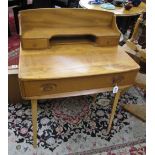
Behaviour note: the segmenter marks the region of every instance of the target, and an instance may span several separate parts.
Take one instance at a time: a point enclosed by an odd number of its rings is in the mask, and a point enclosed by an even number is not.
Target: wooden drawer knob
[[[124,77],[120,75],[118,76],[116,76],[112,78],[112,83],[113,85],[118,84],[123,81]]]
[[[46,91],[52,91],[56,89],[57,85],[52,83],[45,83],[47,84],[42,84],[41,86],[41,90],[45,92]]]
[[[36,43],[32,43],[32,47],[35,47],[33,48],[37,47],[37,44]]]

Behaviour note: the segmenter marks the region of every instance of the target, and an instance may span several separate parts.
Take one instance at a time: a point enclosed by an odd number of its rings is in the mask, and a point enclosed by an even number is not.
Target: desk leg
[[[93,97],[93,104],[95,104],[97,98],[97,94],[94,94]]]
[[[33,147],[36,148],[37,146],[37,100],[31,100],[32,112],[32,120],[33,134]]]
[[[114,118],[117,106],[120,95],[120,89],[115,95],[114,102],[112,106],[112,110],[109,122],[108,129],[107,128],[107,133],[109,133],[111,129],[113,120]]]

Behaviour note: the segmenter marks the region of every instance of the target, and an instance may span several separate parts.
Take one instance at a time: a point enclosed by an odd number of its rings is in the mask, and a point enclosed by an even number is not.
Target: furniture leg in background
[[[11,34],[9,23],[8,24],[8,35],[10,38]]]
[[[125,34],[127,31],[129,29],[133,27],[134,27],[135,24],[138,18],[138,16],[124,17],[125,16],[120,17],[122,16],[118,16],[116,19],[117,25],[119,29],[122,33],[123,34]]]
[[[145,13],[141,13],[141,14],[138,19],[135,25],[131,38],[128,40],[127,41],[123,48],[124,48],[125,52],[127,52],[141,67],[139,72],[137,76],[135,81],[135,85],[144,90],[146,90],[146,56],[146,51],[142,48],[140,48],[138,44],[135,43],[135,41],[137,41],[138,32],[139,32],[140,25],[143,21],[143,17]],[[132,104],[125,104],[121,106],[123,107],[123,109],[127,111],[141,120],[145,122],[146,120],[146,106],[144,105],[139,105],[141,104],[136,105]],[[144,38],[146,35],[145,30],[144,32]],[[146,46],[145,42],[143,46],[145,49],[145,44]],[[144,94],[144,98],[146,94],[145,95],[146,91]]]
[[[19,35],[19,25],[18,12],[20,11],[20,7],[19,6],[15,6],[14,8],[13,6],[14,17],[15,23],[16,31]]]
[[[18,70],[17,68],[15,69],[9,69],[8,72],[8,99],[9,103],[15,104],[20,103],[23,101],[20,93],[19,83],[18,76]]]

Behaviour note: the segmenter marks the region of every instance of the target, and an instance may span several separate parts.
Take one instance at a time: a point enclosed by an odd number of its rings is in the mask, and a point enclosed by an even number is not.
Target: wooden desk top
[[[146,6],[147,5],[143,2],[141,2],[141,4],[137,7],[132,7],[129,11],[124,9],[124,7],[116,7],[116,9],[114,10],[108,10],[101,8],[101,5],[89,4],[88,2],[91,0],[80,0],[79,3],[79,5],[83,8],[98,10],[106,11],[111,12],[112,12],[117,16],[133,16],[141,14],[143,12],[145,12]]]
[[[67,44],[69,45],[56,45],[51,48],[52,49],[47,49],[43,51],[41,50],[21,50],[20,56],[19,77],[24,80],[45,79],[55,79],[71,77],[75,77],[95,75],[106,74],[125,72],[129,71],[130,70],[138,70],[139,66],[123,51],[122,51],[121,47],[95,47],[94,45],[86,44],[77,44],[73,45]]]

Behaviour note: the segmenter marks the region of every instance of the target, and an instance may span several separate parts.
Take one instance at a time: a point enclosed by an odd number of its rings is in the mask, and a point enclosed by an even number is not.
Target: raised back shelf
[[[71,44],[76,42],[85,43],[92,43],[96,46],[117,46],[120,37],[120,33],[116,25],[115,21],[115,17],[113,13],[101,11],[94,10],[78,9],[37,9],[33,10],[28,10],[20,12],[20,21],[21,43],[23,49],[46,49],[51,47],[52,45],[60,43],[61,44]]]

